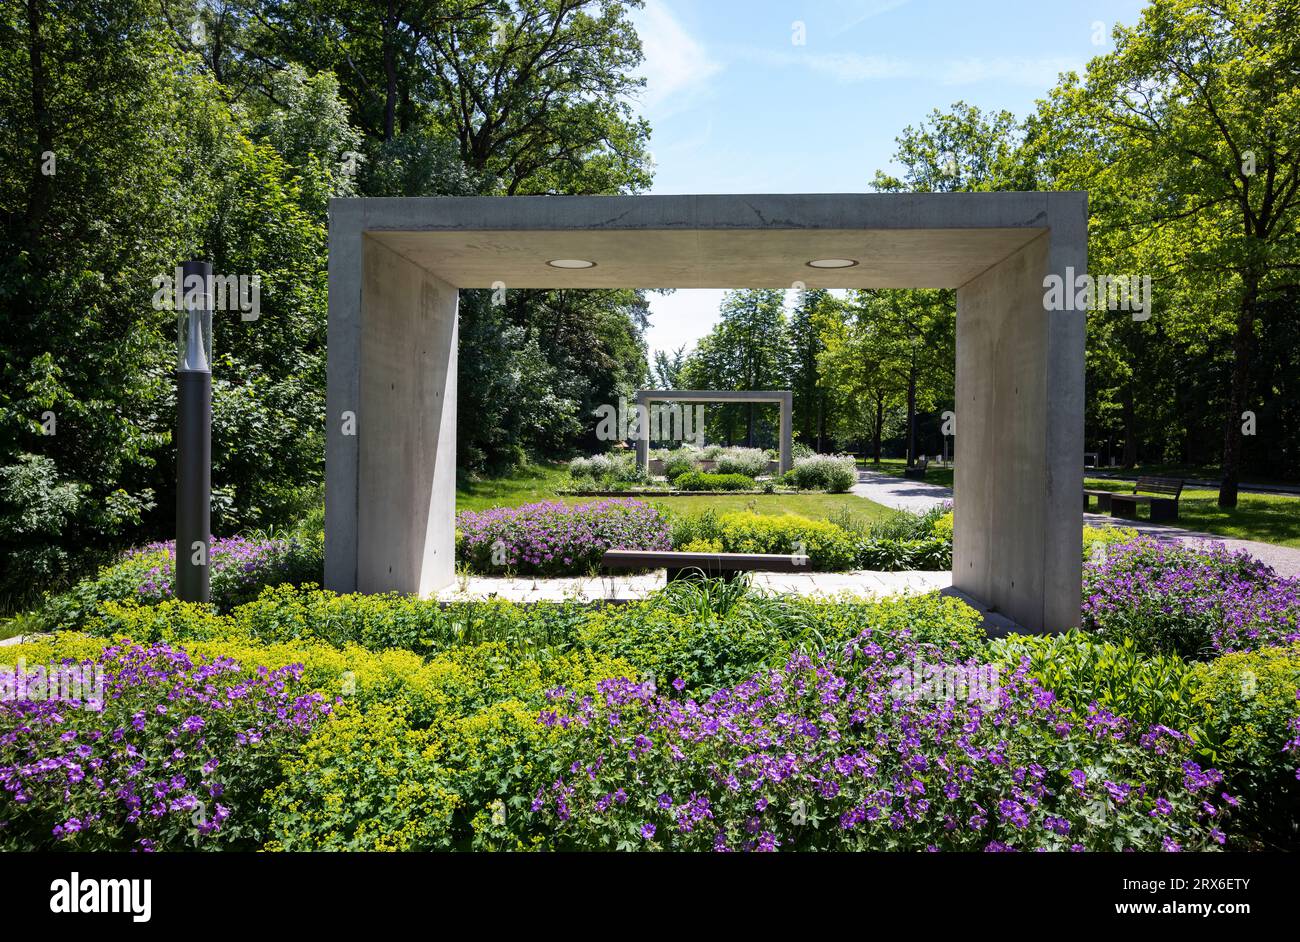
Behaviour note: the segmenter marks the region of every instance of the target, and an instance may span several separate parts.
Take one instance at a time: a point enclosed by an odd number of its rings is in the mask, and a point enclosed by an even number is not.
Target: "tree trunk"
[[[1248,387],[1259,277],[1253,269],[1246,273],[1242,301],[1238,313],[1234,343],[1234,359],[1229,406],[1225,426],[1222,478],[1217,505],[1225,510],[1237,507],[1241,449],[1241,416],[1245,406]]]
[[[384,141],[390,141],[394,138],[397,97],[397,73],[396,69],[393,32],[395,27],[395,20],[392,0],[389,0],[384,25],[383,48],[382,52],[385,80]]]
[[[875,421],[873,429],[873,449],[874,465],[879,466],[881,462],[881,443],[883,423],[884,404],[882,396],[877,396],[876,401],[876,412]]]
[[[1126,470],[1131,470],[1137,463],[1137,438],[1134,391],[1131,380],[1125,386],[1122,396],[1122,415],[1125,432],[1125,437],[1122,466]]]
[[[825,398],[824,393],[817,396],[817,435],[816,437],[818,454],[824,451],[825,428]]]

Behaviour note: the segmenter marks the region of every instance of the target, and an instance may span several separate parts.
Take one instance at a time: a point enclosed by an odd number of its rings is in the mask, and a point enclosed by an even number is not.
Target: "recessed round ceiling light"
[[[807,267],[826,269],[839,269],[853,267],[859,263],[856,260],[843,258],[827,258],[823,259],[815,259],[806,263]]]
[[[592,261],[580,259],[554,259],[547,262],[550,267],[561,269],[587,269],[596,267],[596,263]]]

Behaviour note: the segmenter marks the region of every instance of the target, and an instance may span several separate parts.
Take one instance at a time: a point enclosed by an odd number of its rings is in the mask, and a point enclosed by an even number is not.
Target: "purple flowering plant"
[[[1225,843],[1224,820],[1237,800],[1223,791],[1220,772],[1197,764],[1187,735],[1165,726],[1140,727],[1095,705],[1080,713],[1065,705],[1029,675],[1027,662],[1002,675],[994,702],[963,698],[940,699],[897,688],[897,665],[917,661],[940,663],[945,655],[937,647],[876,637],[867,629],[838,657],[800,654],[735,686],[718,690],[701,702],[624,678],[603,681],[594,697],[557,691],[538,721],[559,731],[555,767],[562,771],[535,791],[531,807],[560,849],[775,850],[1207,850]]]
[[[258,847],[263,836],[261,800],[265,788],[276,783],[284,751],[302,742],[333,707],[318,693],[296,693],[301,666],[245,670],[230,658],[194,659],[184,649],[126,642],[106,647],[94,663],[103,671],[103,695],[78,691],[65,699],[66,689],[37,688],[11,668],[0,686],[15,694],[0,700],[0,850],[31,850],[62,846],[79,850],[168,850]],[[68,660],[59,671],[79,666]]]
[[[585,574],[598,567],[605,549],[671,550],[671,530],[661,511],[642,501],[630,499],[610,499],[570,506],[556,500],[509,508],[494,508],[480,512],[464,511],[457,516],[458,544],[461,559],[477,572],[546,575]]]
[[[289,539],[253,539],[241,536],[211,539],[209,556],[210,580],[214,599],[228,599],[232,605],[236,599],[245,599],[255,595],[261,587],[289,580],[293,570],[293,556],[299,542]],[[163,601],[174,597],[175,544],[174,540],[153,543],[133,550],[124,555],[120,565],[139,574],[136,596],[143,601]]]
[[[1105,558],[1085,563],[1082,617],[1083,627],[1113,641],[1131,637],[1142,650],[1158,654],[1174,654],[1198,659],[1236,651],[1245,651],[1300,641],[1300,580],[1279,577],[1272,568],[1242,552],[1230,553],[1220,542],[1198,548],[1141,537],[1109,546]]]
[[[323,549],[314,542],[297,539],[265,539],[238,536],[212,539],[209,555],[211,600],[223,612],[255,598],[268,585],[320,583],[323,576]],[[174,599],[175,541],[163,541],[128,550],[114,564],[104,567],[95,578],[82,581],[68,591],[48,599],[36,616],[46,630],[84,629],[104,601],[136,601],[147,605]]]

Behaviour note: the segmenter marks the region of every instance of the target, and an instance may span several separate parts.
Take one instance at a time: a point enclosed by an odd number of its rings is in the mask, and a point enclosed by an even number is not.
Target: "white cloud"
[[[850,10],[850,19],[832,35],[837,35],[852,29],[867,20],[907,5],[912,0],[867,0],[863,2],[855,0],[849,4]]]
[[[642,43],[644,59],[637,73],[648,80],[639,100],[645,108],[660,115],[686,107],[692,99],[706,90],[710,78],[722,70],[722,66],[711,58],[703,44],[690,35],[662,0],[646,0],[644,9],[632,11],[631,17]]]

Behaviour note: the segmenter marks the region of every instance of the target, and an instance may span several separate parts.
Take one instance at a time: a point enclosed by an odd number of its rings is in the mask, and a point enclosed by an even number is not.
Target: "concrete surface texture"
[[[792,469],[792,390],[725,391],[681,390],[638,390],[635,395],[636,406],[650,408],[654,402],[687,403],[773,403],[779,404],[779,472],[784,473]],[[649,469],[649,438],[643,436],[636,441],[636,456],[641,468]]]
[[[956,288],[958,300],[957,435],[959,539],[954,561],[953,586],[1032,629],[1065,630],[1077,618],[1081,565],[1076,546],[1083,429],[1084,311],[1045,311],[1044,277],[1086,271],[1086,195],[1081,193],[1000,193],[340,199],[331,201],[326,520],[326,585],[337,590],[432,592],[450,583],[454,504],[455,288],[724,287]],[[807,263],[824,258],[853,260],[851,268],[823,269]],[[590,261],[589,268],[556,268],[546,263],[564,258]],[[354,435],[348,432],[344,413],[354,416]]]

